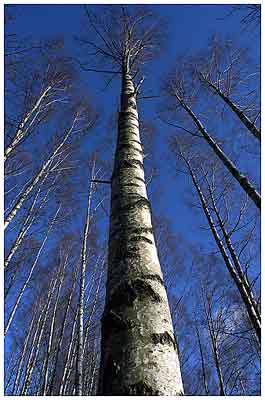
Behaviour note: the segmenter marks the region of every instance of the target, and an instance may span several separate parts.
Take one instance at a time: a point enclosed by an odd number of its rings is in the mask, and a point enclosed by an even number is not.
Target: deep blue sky
[[[158,95],[162,80],[172,67],[180,54],[192,55],[205,47],[212,36],[216,34],[224,38],[233,38],[240,44],[249,47],[253,58],[257,60],[259,56],[259,39],[257,31],[243,32],[238,14],[230,15],[231,5],[172,5],[151,5],[157,12],[166,19],[168,39],[165,43],[160,56],[147,67],[144,92],[148,94]],[[36,39],[52,38],[57,35],[64,37],[66,52],[72,55],[80,54],[77,44],[72,37],[84,30],[86,22],[83,5],[47,5],[21,5],[15,6],[17,18],[15,25],[19,36],[24,37],[29,36]],[[160,167],[159,189],[162,196],[157,206],[167,215],[176,231],[181,230],[191,241],[195,240],[197,227],[193,224],[194,216],[186,206],[184,193],[189,186],[187,177],[180,177],[176,186],[175,173],[171,166],[167,166],[168,138],[174,131],[167,127],[157,123],[156,142],[154,149],[154,156]],[[80,85],[83,91],[87,91],[92,100],[93,106],[101,112],[97,136],[99,146],[102,131],[108,129],[106,120],[117,110],[119,99],[119,83],[117,78],[108,89],[104,90],[103,77],[99,74],[88,72],[80,72]],[[143,102],[139,104],[140,112],[140,117],[147,121],[156,121],[156,112],[160,104],[158,99]],[[253,167],[254,178],[258,179],[256,172]],[[101,5],[94,6],[100,9]],[[115,136],[116,132],[110,134]]]

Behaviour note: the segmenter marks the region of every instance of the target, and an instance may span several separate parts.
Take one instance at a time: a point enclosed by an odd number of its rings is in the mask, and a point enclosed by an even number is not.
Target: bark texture
[[[108,274],[105,309],[102,320],[102,349],[99,394],[104,395],[182,395],[183,391],[180,369],[170,312],[152,228],[150,204],[147,196],[143,165],[143,147],[140,140],[135,88],[131,77],[125,70],[122,81],[121,110],[119,117],[118,137],[114,168],[111,183],[112,190],[109,241]]]

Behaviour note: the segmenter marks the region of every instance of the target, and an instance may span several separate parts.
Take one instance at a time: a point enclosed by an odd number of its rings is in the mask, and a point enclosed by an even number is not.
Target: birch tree
[[[7,146],[4,153],[4,162],[12,155],[13,155],[18,146],[28,138],[32,132],[36,131],[41,122],[47,118],[47,115],[51,113],[55,105],[65,103],[69,101],[69,98],[67,93],[69,84],[69,76],[66,72],[55,70],[54,65],[59,65],[59,61],[53,60],[54,64],[52,65],[48,63],[46,69],[44,77],[38,93],[35,95],[32,87],[35,82],[36,77],[33,77],[33,82],[30,86],[28,82],[26,86],[30,87],[32,91],[30,95],[26,90],[23,109],[24,110],[17,127],[10,142]],[[40,75],[36,72],[36,76]]]
[[[93,16],[86,7],[88,21],[98,40],[93,42],[86,38],[81,38],[98,56],[102,68],[86,68],[91,71],[100,71],[121,76],[121,88],[120,109],[118,123],[118,138],[111,184],[111,207],[108,264],[108,278],[106,292],[106,303],[102,323],[102,349],[99,394],[104,395],[181,395],[183,391],[179,364],[169,307],[153,234],[150,205],[146,190],[143,163],[143,150],[140,138],[137,105],[137,96],[144,78],[135,83],[136,75],[146,61],[151,58],[158,43],[160,29],[153,19],[150,11],[137,7],[135,13],[131,13],[128,7],[116,8],[103,16]],[[108,68],[104,67],[108,61]]]
[[[78,314],[78,338],[77,361],[77,395],[81,396],[83,392],[83,366],[84,344],[84,301],[85,279],[86,267],[89,248],[88,247],[88,236],[90,228],[91,218],[91,205],[93,190],[93,181],[95,178],[95,160],[94,158],[91,171],[91,175],[87,206],[87,212],[82,247],[81,258],[80,287],[79,297]]]
[[[218,247],[227,268],[233,280],[237,287],[247,311],[250,320],[256,333],[259,343],[261,339],[261,333],[260,316],[257,305],[252,293],[249,285],[240,265],[235,253],[231,242],[222,222],[214,200],[213,199],[213,193],[211,189],[210,193],[213,203],[214,211],[216,212],[220,227],[224,236],[224,240],[228,248],[228,251],[219,234],[211,214],[208,203],[203,192],[200,184],[192,166],[191,158],[185,152],[182,148],[178,145],[180,155],[185,163],[199,198],[203,210],[215,241]]]
[[[36,188],[36,186],[45,175],[49,168],[54,167],[53,163],[58,163],[58,156],[60,156],[63,151],[68,139],[72,135],[77,135],[81,133],[79,132],[85,131],[93,125],[94,121],[92,120],[84,122],[84,113],[84,109],[79,109],[75,114],[70,126],[66,129],[62,138],[52,151],[49,156],[43,163],[40,168],[35,175],[31,180],[26,186],[23,191],[19,196],[12,208],[8,213],[5,219],[4,227],[6,228],[16,215],[18,211],[19,211],[31,192]]]
[[[261,198],[260,194],[250,181],[248,177],[239,170],[233,162],[222,149],[216,139],[208,131],[200,119],[193,110],[191,105],[188,103],[194,103],[197,98],[197,91],[196,86],[189,94],[189,82],[187,85],[182,68],[180,68],[174,75],[172,79],[170,78],[166,85],[167,96],[171,97],[171,102],[174,98],[176,103],[175,108],[177,107],[183,110],[192,122],[194,128],[193,131],[166,121],[166,123],[181,129],[190,135],[202,138],[213,151],[217,157],[223,164],[224,166],[234,178],[249,197],[260,210],[261,206]]]
[[[237,47],[228,41],[223,43],[215,38],[210,44],[210,48],[207,55],[205,54],[200,61],[195,64],[194,70],[200,80],[209,93],[217,95],[242,123],[246,127],[246,131],[253,135],[257,140],[261,141],[261,132],[259,127],[261,110],[260,109],[259,87],[260,85],[260,74],[258,66],[252,66],[247,60],[247,51]],[[202,60],[207,58],[207,61]]]

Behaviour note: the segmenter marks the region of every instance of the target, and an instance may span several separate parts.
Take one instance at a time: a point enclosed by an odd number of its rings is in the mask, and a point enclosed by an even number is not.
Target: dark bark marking
[[[118,165],[116,166],[111,179],[112,179],[116,176],[119,175],[122,169],[127,169],[131,168],[138,169],[140,166],[141,170],[144,170],[144,168],[143,164],[138,160],[134,159],[130,159],[126,160],[120,160]]]
[[[157,389],[153,388],[145,382],[144,381],[140,381],[136,383],[124,388],[122,394],[127,395],[132,395],[147,396],[145,395],[153,396],[157,396],[162,395]]]
[[[132,145],[128,143],[120,143],[117,148],[117,153],[120,153],[121,149],[128,148],[126,149],[136,151],[138,152],[142,155],[144,154],[143,150],[135,147]]]
[[[121,146],[126,145],[130,145],[129,141],[130,142],[134,142],[141,146],[141,147],[143,151],[143,144],[140,142],[136,140],[132,139],[129,139],[125,142],[119,141],[119,144],[117,145]]]
[[[138,180],[144,184],[145,184],[145,180],[140,177],[135,176],[134,175],[132,179],[134,180]],[[114,171],[111,177],[111,181],[116,178],[119,177],[120,179],[120,177],[118,173],[114,173]],[[120,182],[119,182],[121,187],[125,186],[126,184],[126,183],[124,184]],[[112,197],[114,198],[120,195],[117,195]]]
[[[119,114],[119,122],[123,122],[127,120],[127,118],[130,118],[138,121],[138,118],[137,117],[133,112],[129,111],[120,111]]]
[[[116,309],[122,306],[122,307],[127,306],[132,306],[134,301],[137,297],[137,294],[135,289],[131,282],[122,282],[116,289],[110,298],[106,309],[108,310],[112,309]]]
[[[148,281],[147,281],[143,278],[138,278],[132,281],[131,281],[136,291],[138,296],[143,299],[147,298],[151,298],[152,300],[156,302],[160,302],[162,300],[160,296],[152,287]]]
[[[131,203],[130,203],[124,207],[120,208],[119,210],[119,214],[121,214],[128,211],[133,209],[136,208],[140,209],[141,208],[148,207],[151,214],[151,210],[150,203],[145,197],[139,196],[134,196],[139,198],[135,201]],[[117,212],[116,210],[112,210],[111,217],[117,214]],[[112,200],[113,202],[113,199]]]
[[[126,168],[136,168],[140,167],[143,171],[144,167],[143,165],[139,160],[135,159],[124,159],[126,160],[121,160],[118,167],[119,169]]]
[[[126,210],[125,211],[133,209],[138,207],[139,209],[141,208],[148,207],[151,213],[150,201],[146,199],[147,198],[141,196],[137,196],[138,198],[139,199],[134,202],[129,204],[120,211]]]
[[[151,280],[159,282],[163,287],[164,285],[164,283],[162,278],[157,274],[147,274],[142,277],[145,279]],[[166,321],[168,322],[167,319]]]
[[[131,326],[131,324],[129,320],[123,318],[123,317],[116,313],[111,310],[108,312],[104,313],[101,320],[102,324],[102,332],[106,332],[106,334],[114,334],[123,331],[127,331]]]
[[[175,341],[167,331],[163,333],[153,333],[151,336],[152,341],[155,345],[159,344],[166,345],[173,345],[174,349],[176,349],[176,343]]]
[[[119,227],[113,230],[112,231],[110,237],[111,237],[115,236],[119,231],[122,236],[123,231],[125,233],[131,234],[140,235],[143,233],[149,233],[153,234],[153,231],[152,227],[148,227],[136,228],[125,225],[125,226],[121,224]],[[136,241],[136,240],[132,238],[131,241]],[[153,243],[153,242],[148,239],[149,242]]]
[[[129,237],[129,241],[133,242],[144,241],[150,244],[154,244],[154,242],[148,238],[147,238],[144,236],[135,236],[130,238]]]
[[[137,247],[133,246],[129,246],[127,250],[124,255],[124,258],[132,258],[136,260],[137,259],[139,263],[140,261],[139,250]]]
[[[125,306],[132,307],[135,300],[139,298],[140,300],[149,299],[156,302],[161,302],[162,300],[159,294],[154,290],[149,282],[144,278],[138,278],[131,280],[126,281],[121,284],[117,286],[114,292],[111,296],[106,306],[106,311],[111,310],[119,309],[120,307],[124,308]]]
[[[130,128],[134,128],[137,132],[132,132],[138,136],[139,132],[139,126],[133,122],[129,120],[125,120],[127,121],[120,121],[119,124],[119,134],[121,137],[124,130],[126,133],[130,131]]]
[[[126,183],[121,186],[126,186],[127,187],[128,186],[141,188],[142,186],[135,183]]]

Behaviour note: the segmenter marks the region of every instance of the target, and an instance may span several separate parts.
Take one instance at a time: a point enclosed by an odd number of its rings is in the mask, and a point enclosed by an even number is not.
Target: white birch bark
[[[245,287],[237,273],[224,245],[223,244],[210,213],[206,200],[199,185],[190,163],[182,154],[182,156],[187,166],[195,188],[197,192],[201,202],[202,207],[204,212],[213,235],[215,241],[218,247],[223,258],[227,268],[232,278],[238,289],[245,307],[249,318],[255,330],[258,341],[260,342],[261,338],[260,333],[260,323],[256,317],[256,312],[254,307],[252,303],[249,299],[248,293]]]
[[[196,125],[206,141],[231,174],[237,181],[240,185],[242,189],[246,192],[249,197],[255,204],[260,210],[261,207],[261,198],[258,192],[253,186],[247,177],[239,171],[232,161],[230,160],[219,146],[213,139],[207,131],[201,122],[194,113],[188,105],[175,93],[177,99],[181,105],[186,111],[190,116]]]
[[[104,270],[105,269],[102,269],[100,275],[93,303],[91,313],[90,311],[89,317],[86,323],[85,336],[83,343],[83,351],[85,352],[87,344],[87,342],[89,334],[89,330],[92,319],[95,311],[99,295],[100,290],[100,286],[102,277]]]
[[[38,110],[44,100],[48,95],[52,88],[50,84],[40,95],[39,97],[30,111],[26,113],[26,114],[21,122],[19,127],[14,137],[11,142],[8,146],[5,151],[4,157],[4,161],[8,160],[7,159],[15,149],[26,136],[28,131],[34,122],[38,115]]]
[[[53,309],[50,327],[49,334],[49,338],[47,350],[44,365],[44,382],[43,387],[42,394],[44,397],[47,393],[48,382],[49,366],[51,354],[53,339],[54,339],[55,319],[58,307],[59,298],[62,285],[64,278],[64,273],[68,260],[68,255],[66,255],[63,265],[62,269],[60,272],[59,284],[57,289],[57,293],[55,303]]]
[[[32,225],[35,220],[36,216],[35,207],[41,192],[41,186],[36,193],[34,197],[33,201],[21,228],[14,243],[13,244],[4,262],[4,268],[6,269],[9,265],[12,259],[16,252],[19,248],[24,239],[26,234]],[[43,208],[46,203],[49,194],[51,190],[51,188],[49,188],[46,193],[38,207],[38,211],[39,211]],[[44,179],[42,183],[43,184],[48,174],[44,177]],[[56,177],[53,182],[52,185],[54,184]]]
[[[27,365],[24,382],[21,390],[19,395],[27,395],[31,382],[31,380],[36,360],[38,356],[41,341],[49,311],[50,306],[54,291],[57,283],[57,279],[55,279],[51,282],[48,293],[47,300],[45,307],[42,309],[40,317],[37,324],[36,329],[32,343],[31,350],[28,361],[27,360]]]
[[[244,295],[244,303],[248,302],[248,306],[252,311],[250,318],[260,342],[261,338],[261,318],[257,303],[255,299],[250,286],[243,271],[239,258],[238,258],[234,247],[227,231],[221,217],[214,198],[213,192],[208,182],[207,182],[213,208],[223,235],[227,248],[230,254],[238,275],[241,286],[242,284]]]
[[[59,337],[58,343],[55,351],[56,351],[55,355],[54,364],[51,376],[51,381],[49,387],[49,395],[52,395],[53,391],[53,386],[56,375],[57,365],[62,346],[66,324],[72,300],[73,297],[76,284],[76,276],[73,280],[72,286],[69,298],[68,299],[64,315],[63,321],[60,332]]]
[[[34,325],[36,324],[36,320],[37,314],[39,311],[39,307],[37,303],[37,305],[27,333],[26,337],[24,341],[23,346],[18,365],[15,379],[13,383],[12,391],[12,395],[16,395],[15,394],[18,388],[20,379],[22,375],[24,364],[25,366],[25,357],[29,341],[32,334]]]
[[[67,355],[66,360],[64,364],[63,372],[61,382],[60,384],[59,395],[64,395],[67,393],[66,389],[67,389],[66,385],[71,371],[70,364],[74,357],[74,351],[75,341],[77,340],[77,336],[78,334],[76,329],[78,318],[78,310],[77,310],[74,321],[72,327],[70,340],[69,342]],[[84,308],[86,308],[87,305],[91,295],[94,282],[94,278],[93,281],[89,291],[89,293],[86,297]],[[98,264],[98,259],[96,263],[95,264],[95,268]],[[95,273],[95,269],[94,268],[93,278]]]
[[[87,207],[86,221],[84,231],[82,248],[81,259],[80,285],[79,299],[78,314],[79,312],[78,321],[79,325],[78,330],[78,336],[77,359],[77,384],[76,393],[78,396],[82,396],[83,382],[83,365],[84,343],[84,299],[85,279],[87,258],[88,242],[87,243],[90,226],[91,212],[91,204],[93,189],[93,183],[95,167],[95,160],[94,160],[92,169],[91,174],[91,181],[89,191]]]
[[[169,307],[153,233],[150,208],[146,190],[143,165],[143,152],[139,132],[139,127],[135,88],[126,64],[123,71],[121,102],[121,111],[119,115],[118,141],[115,157],[115,163],[111,183],[111,208],[109,241],[108,274],[105,311],[102,320],[102,347],[99,395],[183,395],[183,389],[180,368]]]
[[[16,202],[12,209],[8,214],[5,220],[4,224],[4,228],[6,228],[16,215],[24,203],[28,196],[36,186],[52,164],[55,158],[59,155],[62,148],[71,134],[73,133],[75,124],[78,118],[77,115],[74,119],[70,129],[67,130],[62,140],[49,157],[42,165],[42,166],[39,170],[35,176],[26,187],[22,194]]]
[[[77,312],[72,326],[70,341],[69,343],[68,350],[66,360],[64,365],[62,378],[61,380],[59,392],[59,396],[61,396],[65,394],[66,384],[67,379],[69,370],[70,369],[69,365],[71,360],[71,355],[73,358],[73,354],[74,355],[72,350],[74,346],[74,340],[76,336],[75,337],[77,322],[78,318],[78,314]]]

